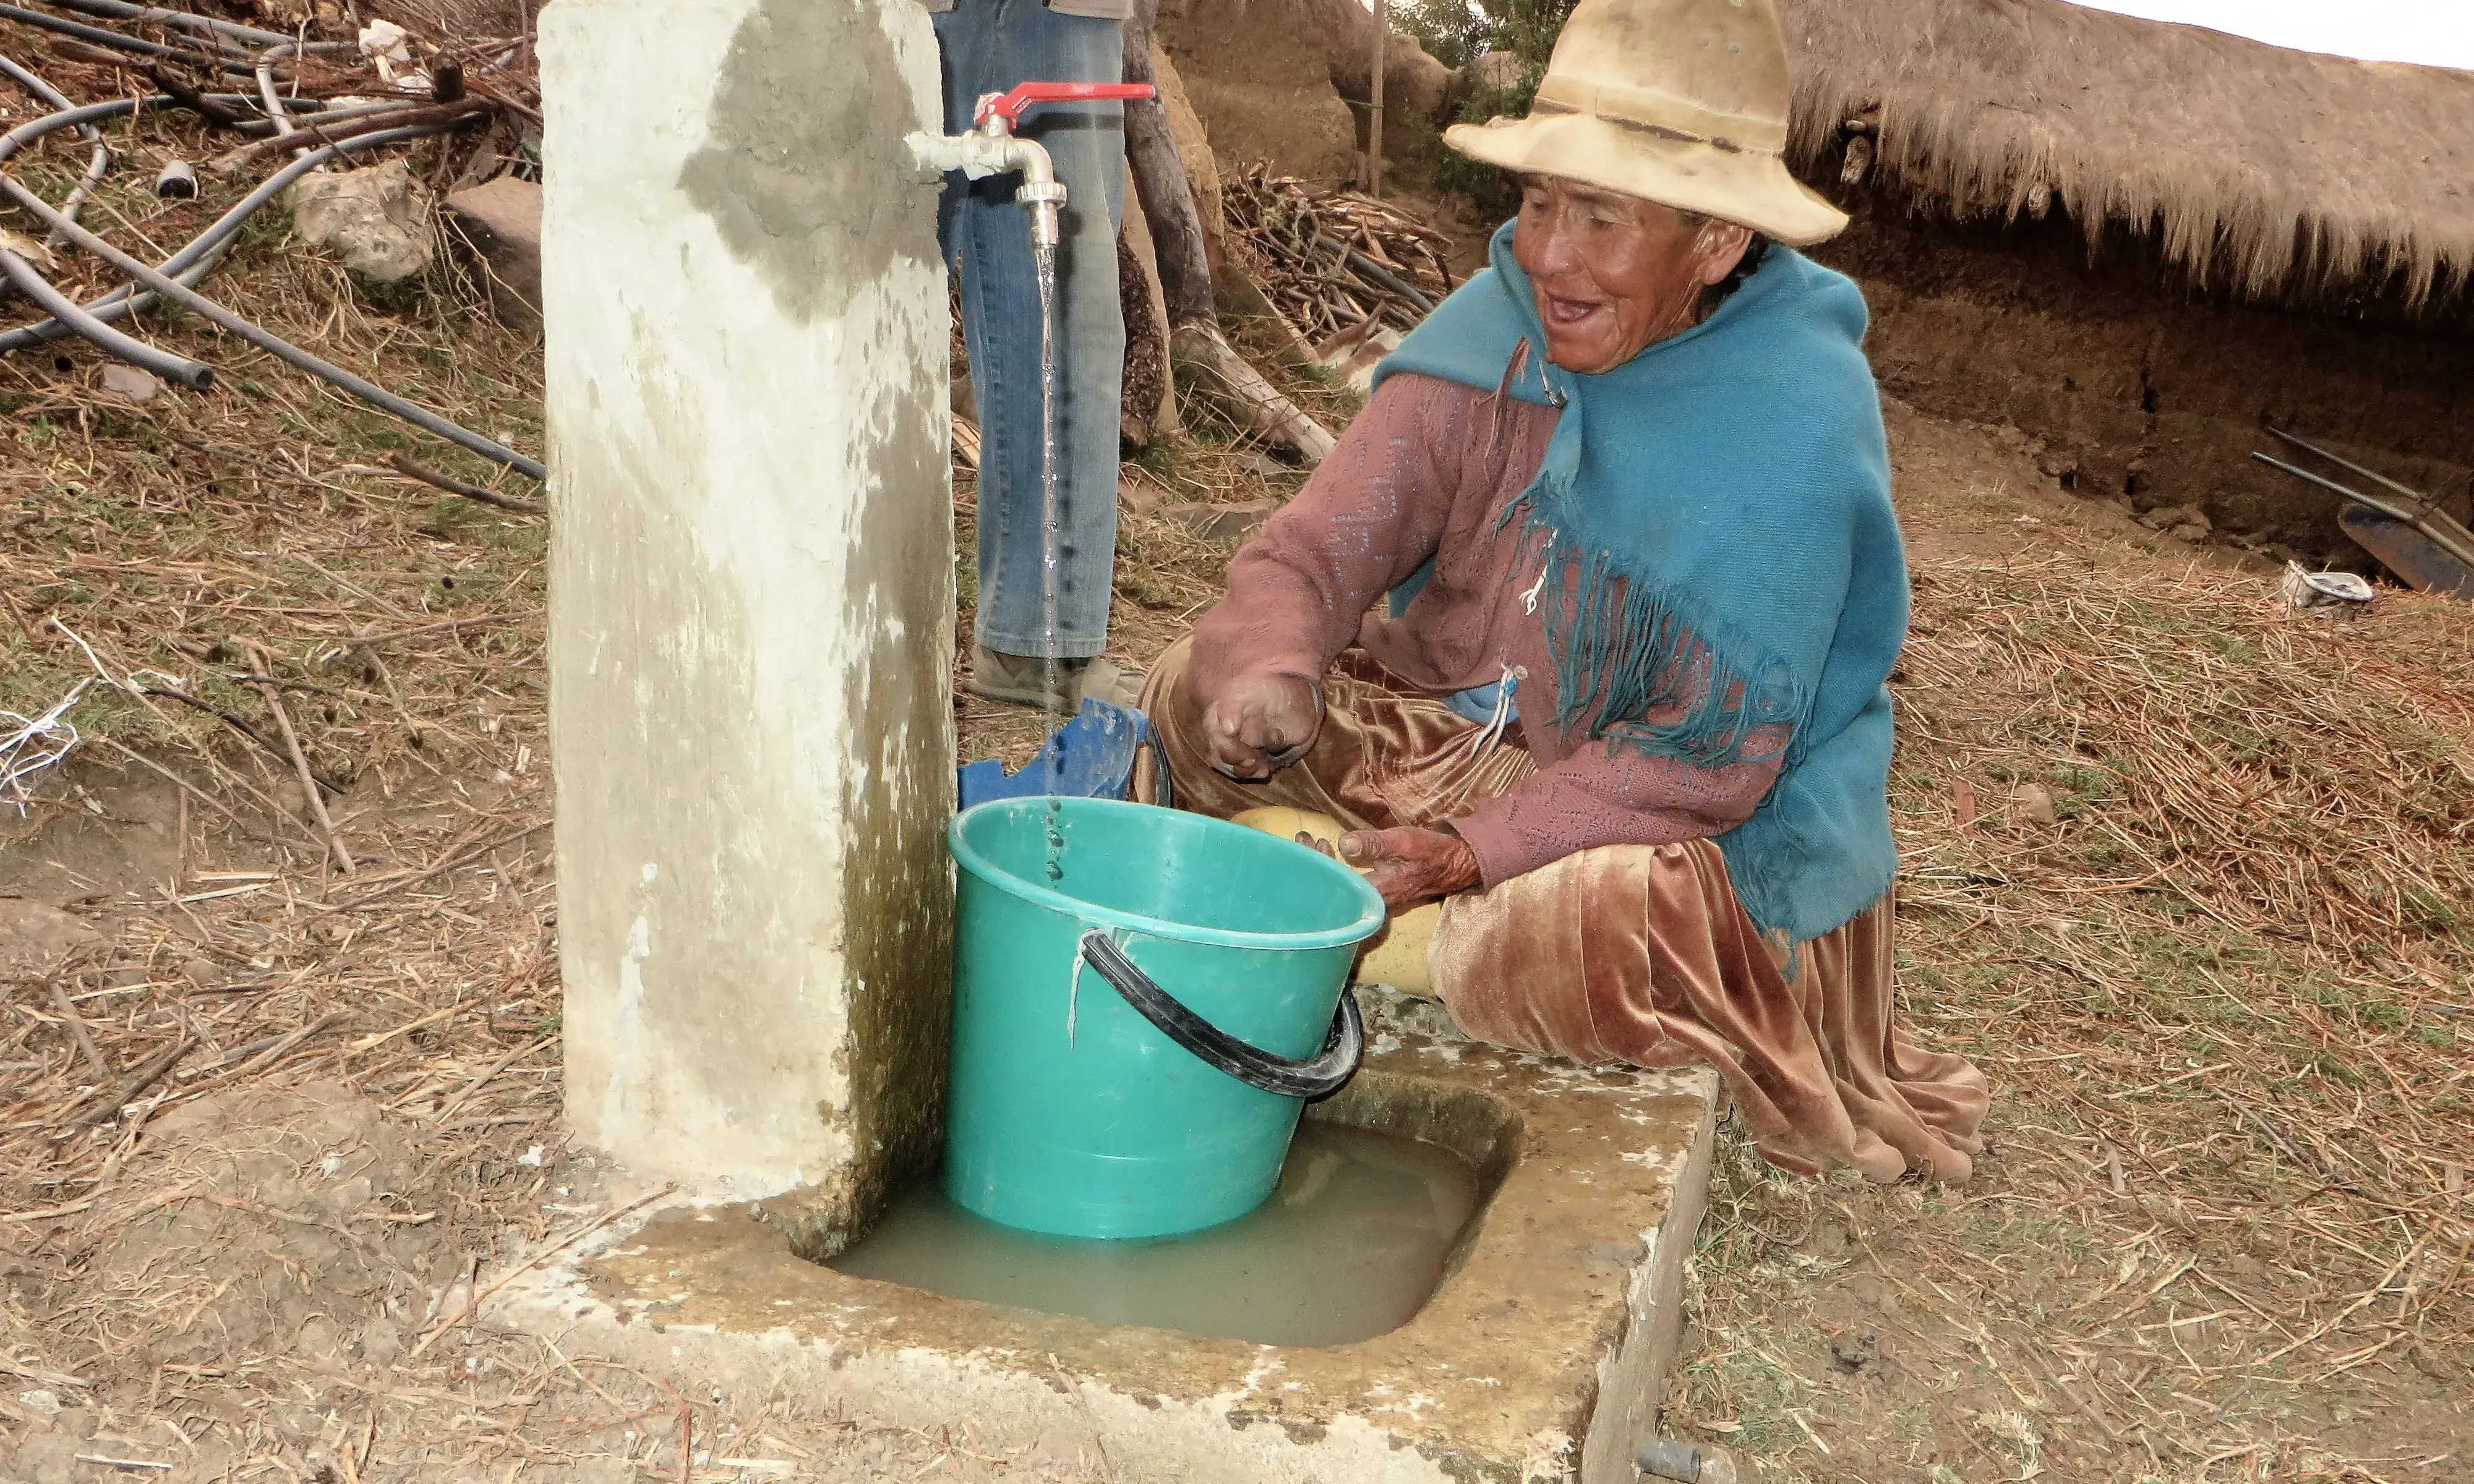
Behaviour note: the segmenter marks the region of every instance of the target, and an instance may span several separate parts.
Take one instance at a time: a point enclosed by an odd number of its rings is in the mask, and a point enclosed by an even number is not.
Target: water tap
[[[905,140],[921,166],[940,172],[959,170],[972,180],[1019,171],[1023,179],[1014,198],[1031,209],[1033,246],[1053,250],[1059,240],[1059,214],[1069,192],[1056,178],[1050,156],[1039,143],[1015,136],[1013,131],[1027,109],[1044,103],[1147,100],[1157,96],[1152,84],[1023,83],[1008,92],[986,94],[978,100],[971,132],[950,137],[911,132]]]

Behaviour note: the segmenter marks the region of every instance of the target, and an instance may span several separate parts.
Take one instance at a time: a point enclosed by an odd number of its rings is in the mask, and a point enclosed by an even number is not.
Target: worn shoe
[[[1046,685],[1053,667],[1039,658],[1007,655],[974,644],[972,673],[964,684],[968,692],[982,699],[1033,707],[1053,706],[1061,711],[1076,711],[1085,697],[1130,707],[1139,701],[1143,675],[1104,658],[1057,660],[1053,669],[1059,690],[1053,697]]]

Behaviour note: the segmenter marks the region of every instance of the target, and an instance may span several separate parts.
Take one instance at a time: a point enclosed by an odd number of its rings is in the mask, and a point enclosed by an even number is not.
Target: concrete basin
[[[1317,1349],[1271,1346],[1031,1312],[844,1275],[802,1258],[750,1206],[671,1207],[570,1263],[541,1269],[508,1290],[514,1321],[715,1387],[800,1383],[863,1421],[928,1428],[968,1417],[982,1439],[1003,1446],[1073,1431],[1095,1438],[1125,1477],[1207,1481],[1630,1481],[1635,1448],[1652,1432],[1678,1333],[1682,1279],[1705,1195],[1718,1087],[1713,1072],[1588,1069],[1460,1041],[1435,1007],[1366,993],[1375,1052],[1351,1087],[1308,1115],[1431,1140],[1476,1166],[1490,1190],[1428,1304],[1399,1328],[1360,1343]]]

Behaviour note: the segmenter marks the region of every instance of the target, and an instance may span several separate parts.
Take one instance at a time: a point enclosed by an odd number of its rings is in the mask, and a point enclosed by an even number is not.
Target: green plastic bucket
[[[1338,1085],[1355,1067],[1357,1020],[1343,992],[1358,945],[1384,923],[1382,899],[1353,870],[1292,841],[1195,814],[1110,800],[1029,798],[989,802],[959,814],[948,833],[960,874],[944,1189],[958,1205],[1003,1225],[1049,1233],[1130,1239],[1198,1230],[1246,1214],[1273,1190],[1305,1097]],[[1052,828],[1059,875],[1049,877]]]

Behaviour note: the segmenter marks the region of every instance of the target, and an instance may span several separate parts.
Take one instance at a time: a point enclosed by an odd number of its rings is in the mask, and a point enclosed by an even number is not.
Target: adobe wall
[[[2141,510],[2196,502],[2221,531],[2314,557],[2360,557],[2335,525],[2339,500],[2249,460],[2252,449],[2280,450],[2259,428],[2266,419],[2432,493],[2462,517],[2474,491],[2474,316],[2435,326],[2408,325],[2391,306],[2374,305],[2355,319],[2225,303],[2182,285],[2148,251],[2112,244],[2094,267],[2076,224],[2058,218],[2005,228],[1920,222],[1874,203],[1845,235],[1812,254],[1862,281],[1875,315],[1869,349],[1885,390],[1932,415],[2014,426],[2043,443],[2042,467],[2081,495],[2127,496]]]

